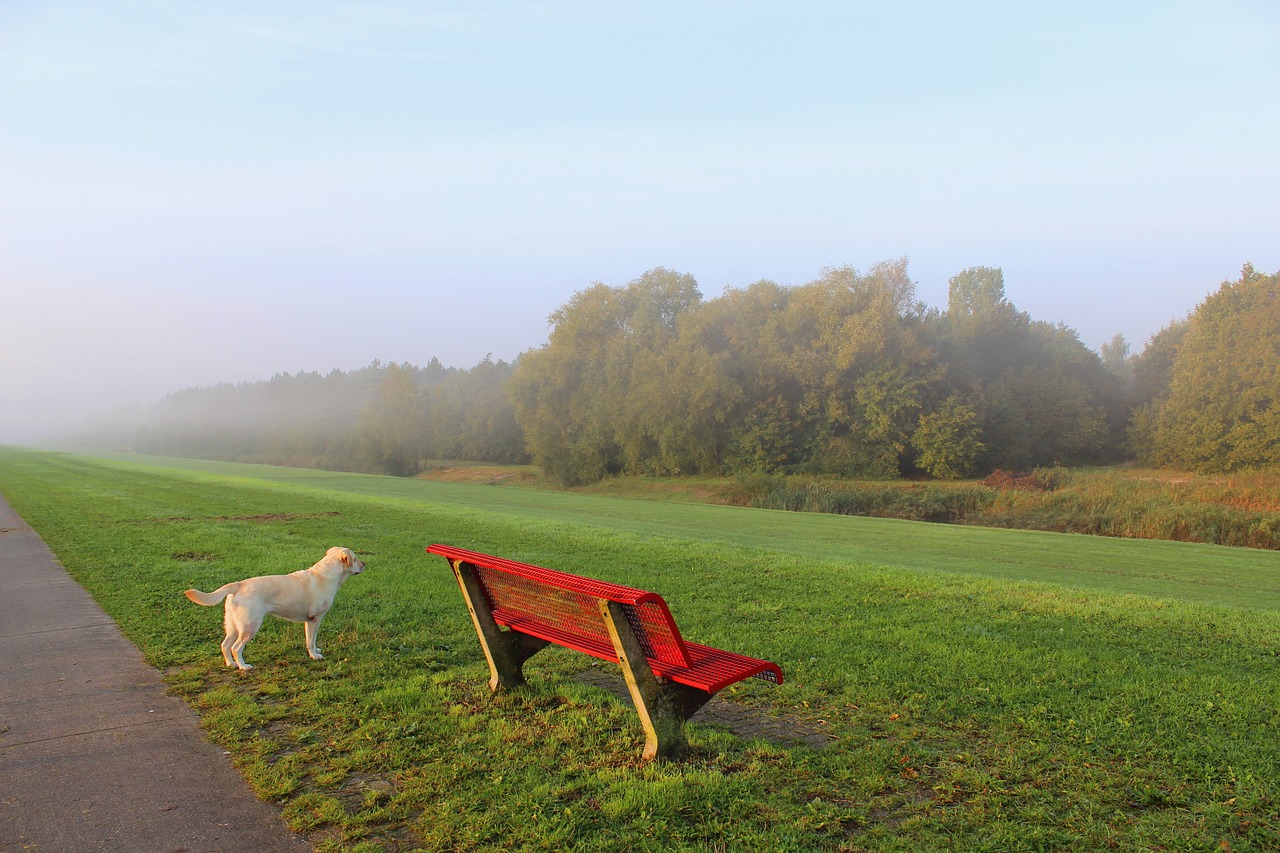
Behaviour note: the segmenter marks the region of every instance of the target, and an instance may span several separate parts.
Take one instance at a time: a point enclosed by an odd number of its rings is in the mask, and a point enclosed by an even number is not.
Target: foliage
[[[535,462],[567,485],[583,484],[614,474],[712,474],[753,471],[890,478],[920,469],[951,478],[994,463],[1035,464],[1102,460],[1117,453],[1112,423],[1122,423],[1114,379],[1069,330],[1033,322],[1004,299],[1001,271],[975,267],[955,278],[948,314],[930,313],[918,299],[904,259],[877,265],[865,275],[850,267],[830,267],[814,282],[789,288],[765,280],[702,302],[691,279],[659,268],[622,289],[598,285],[579,294],[551,318],[555,328],[546,347],[522,359],[514,381],[519,414]]]
[[[1137,470],[1090,471],[1055,468],[1016,477],[1001,469],[980,484],[855,482],[796,477],[745,478],[727,484],[719,491],[722,501],[736,505],[805,512],[817,512],[1130,538],[1155,539],[1280,550],[1280,486],[1274,478],[1256,476],[1253,481],[1193,479],[1159,471]]]
[[[1157,432],[1159,424],[1159,412],[1171,390],[1173,368],[1183,340],[1190,326],[1189,318],[1171,323],[1152,337],[1141,354],[1131,360],[1132,382],[1130,392],[1132,411],[1127,431],[1129,450],[1140,463],[1147,465],[1157,465]]]
[[[919,302],[905,259],[877,264],[864,274],[849,266],[825,268],[816,280],[791,287],[765,280],[704,300],[693,276],[658,267],[622,287],[597,283],[579,292],[552,314],[549,341],[510,364],[487,358],[471,369],[374,363],[354,372],[280,374],[266,382],[191,389],[170,396],[149,412],[121,412],[118,422],[99,421],[86,444],[190,456],[414,475],[428,458],[534,463],[563,485],[579,486],[615,476],[716,476],[753,472],[889,479],[925,474],[946,480],[1004,469],[1115,463],[1132,454],[1145,464],[1208,471],[1233,471],[1280,465],[1280,311],[1276,279],[1246,268],[1239,283],[1225,285],[1192,316],[1159,332],[1137,356],[1119,334],[1094,354],[1069,327],[1031,319],[1007,298],[1001,269],[975,266],[952,277],[945,312]]]
[[[136,424],[124,429],[121,420],[101,420],[72,438],[76,443],[93,447],[192,457],[407,475],[419,473],[426,458],[463,458],[493,462],[520,462],[528,459],[506,386],[514,365],[488,358],[469,370],[446,368],[434,357],[425,368],[376,361],[363,369],[347,372],[280,374],[267,381],[189,389],[169,395],[148,412],[129,412],[126,422]]]
[[[210,738],[234,755],[248,782],[320,850],[781,850],[1271,849],[1276,839],[1280,734],[1274,691],[1280,629],[1275,553],[684,505],[203,462],[129,463],[0,450],[5,494],[201,717]],[[780,661],[788,680],[778,688],[746,685],[722,693],[740,712],[820,731],[826,746],[740,734],[710,722],[692,725],[690,759],[642,767],[635,761],[642,737],[632,709],[577,676],[598,667],[582,655],[547,651],[528,662],[529,689],[493,698],[471,624],[447,568],[421,552],[435,539],[661,591],[689,638]],[[270,621],[251,647],[258,667],[249,674],[222,670],[217,615],[184,602],[179,589],[306,565],[334,541],[359,549],[369,570],[346,585],[324,624],[326,660],[306,659],[296,626]]]
[[[987,471],[997,468],[1026,468],[1043,465],[1096,463],[1118,458],[1125,422],[1125,410],[1119,379],[1066,327],[1032,320],[1006,299],[1001,270],[977,266],[952,278],[947,311],[938,318],[938,338],[943,362],[948,367],[951,393],[976,402],[983,420],[980,439],[984,447],[975,467]]]
[[[669,457],[677,451],[664,426],[664,416],[673,403],[666,368],[670,355],[664,345],[675,337],[679,318],[702,299],[693,278],[658,267],[621,289],[600,284],[579,292],[550,318],[554,326],[547,346],[523,356],[512,382],[512,394],[530,453],[536,463],[568,486],[588,482],[625,470],[636,472],[661,466],[664,445]]]
[[[985,449],[978,437],[978,416],[973,408],[951,396],[937,411],[921,416],[918,426],[911,438],[912,447],[917,451],[916,465],[929,474],[940,479],[958,479],[973,472],[978,455]]]
[[[1238,281],[1226,282],[1193,313],[1170,372],[1168,397],[1148,411],[1141,428],[1155,433],[1151,448],[1156,462],[1190,470],[1210,472],[1249,470],[1280,466],[1280,274],[1262,275],[1246,264]]]
[[[424,399],[415,381],[411,367],[392,364],[385,370],[374,397],[366,407],[362,415],[360,430],[366,446],[366,456],[379,471],[400,476],[412,475],[419,470],[424,436],[422,432]]]

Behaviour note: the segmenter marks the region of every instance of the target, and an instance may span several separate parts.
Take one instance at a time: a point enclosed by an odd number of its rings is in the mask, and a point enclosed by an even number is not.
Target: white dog
[[[335,547],[329,549],[324,558],[308,569],[287,574],[255,577],[227,584],[208,594],[190,588],[184,593],[189,600],[204,606],[213,606],[226,599],[224,614],[225,635],[221,648],[226,666],[245,670],[253,668],[244,661],[242,653],[245,646],[255,635],[267,614],[273,614],[288,621],[304,623],[307,651],[313,660],[323,659],[316,642],[320,622],[331,606],[338,590],[348,576],[360,574],[366,567],[349,548]]]

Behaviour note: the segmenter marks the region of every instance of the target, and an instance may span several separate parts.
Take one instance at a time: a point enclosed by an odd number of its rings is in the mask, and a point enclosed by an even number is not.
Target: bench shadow
[[[726,728],[737,736],[746,739],[759,738],[780,746],[789,747],[801,746],[820,751],[834,741],[826,729],[784,716],[776,716],[715,696],[690,718],[690,722]],[[632,701],[621,672],[616,669],[592,666],[574,676],[575,681],[610,692],[631,706]]]

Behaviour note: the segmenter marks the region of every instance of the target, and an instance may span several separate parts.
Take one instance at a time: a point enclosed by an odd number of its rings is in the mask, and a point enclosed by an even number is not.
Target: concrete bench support
[[[522,633],[501,629],[494,620],[491,608],[472,565],[456,559],[448,560],[463,595],[491,672],[489,687],[494,692],[505,691],[524,685],[523,663],[546,646],[550,642]]]

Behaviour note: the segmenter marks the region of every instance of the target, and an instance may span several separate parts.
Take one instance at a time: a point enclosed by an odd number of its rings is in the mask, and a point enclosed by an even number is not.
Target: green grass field
[[[1280,554],[1259,550],[896,522],[168,459],[104,459],[0,449],[0,489],[201,716],[211,738],[230,750],[255,790],[323,850],[1219,850],[1280,850]],[[447,565],[421,549],[438,541],[652,589],[665,595],[686,637],[780,663],[786,685],[739,685],[721,694],[764,715],[826,733],[824,749],[746,738],[712,725],[692,725],[689,760],[640,765],[641,730],[629,706],[575,676],[602,663],[558,649],[529,661],[529,690],[492,698],[482,656]],[[181,590],[309,566],[332,544],[356,548],[369,570],[345,585],[321,631],[322,662],[307,659],[299,626],[270,621],[245,654],[258,668],[242,675],[221,667],[221,612],[187,603]]]

